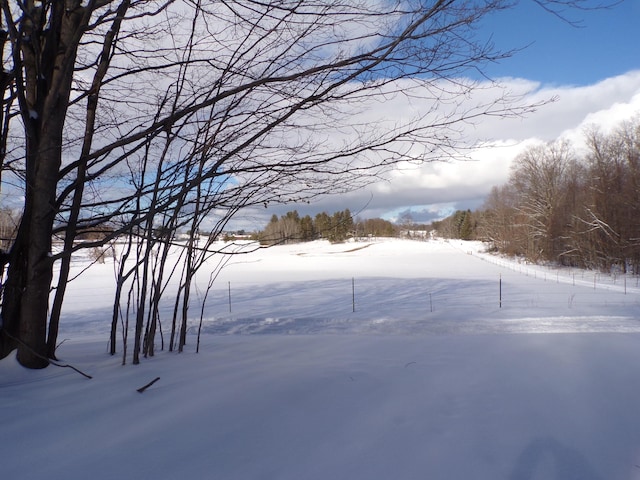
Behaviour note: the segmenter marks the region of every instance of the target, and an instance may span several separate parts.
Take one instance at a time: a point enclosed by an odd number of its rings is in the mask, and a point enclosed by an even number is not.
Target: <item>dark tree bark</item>
[[[89,11],[79,6],[67,12],[62,1],[47,5],[49,12],[39,2],[29,1],[24,4],[23,17],[16,23],[9,22],[9,35],[17,84],[17,96],[25,129],[26,186],[23,218],[12,250],[3,310],[4,325],[9,341],[4,341],[0,356],[5,356],[17,342],[19,363],[31,368],[41,368],[47,366],[46,337],[49,293],[53,275],[52,240],[59,169],[61,165],[63,134],[75,64],[78,43],[82,35],[82,30],[89,20]],[[6,17],[11,18],[7,2],[1,2]]]

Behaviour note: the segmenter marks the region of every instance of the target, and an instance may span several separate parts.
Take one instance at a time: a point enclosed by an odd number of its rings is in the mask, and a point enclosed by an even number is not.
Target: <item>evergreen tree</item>
[[[473,238],[473,234],[474,230],[472,220],[472,211],[468,210],[462,213],[462,221],[459,228],[459,238],[465,240],[469,240]]]
[[[316,235],[313,220],[309,215],[306,215],[300,219],[300,233],[302,241],[309,241],[314,240]]]
[[[330,234],[331,226],[331,218],[326,212],[322,212],[317,214],[315,218],[315,230],[320,238],[329,238]]]

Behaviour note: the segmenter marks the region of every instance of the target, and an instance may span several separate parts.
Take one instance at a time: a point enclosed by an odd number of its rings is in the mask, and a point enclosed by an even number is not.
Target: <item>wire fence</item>
[[[463,306],[489,308],[525,308],[545,304],[549,306],[574,306],[579,303],[593,307],[636,304],[640,299],[637,276],[611,276],[588,272],[543,272],[537,269],[522,270],[518,267],[499,265],[510,268],[491,277],[439,278],[378,278],[356,277],[311,281],[282,281],[258,284],[247,281],[228,281],[214,287],[208,296],[206,310],[219,315],[241,315],[245,312],[274,312],[317,311],[350,313],[413,309],[421,314]],[[68,296],[74,310],[90,310],[102,305],[113,306],[108,289],[77,281],[70,287]],[[204,286],[195,285],[192,305],[199,305],[204,297]],[[164,306],[171,303],[175,292],[169,288],[165,294]]]
[[[277,281],[221,280],[207,293],[203,281],[196,282],[192,291],[189,323],[192,327],[199,324],[201,311],[204,324],[214,333],[300,333],[370,331],[381,332],[449,332],[463,327],[471,332],[477,324],[496,325],[500,322],[555,318],[557,324],[573,319],[571,329],[593,331],[594,321],[607,331],[634,331],[638,329],[640,300],[639,280],[637,275],[604,274],[585,270],[546,267],[521,263],[487,254],[473,254],[468,257],[469,262],[484,261],[488,267],[472,269],[475,273],[450,271],[446,274],[411,278],[361,276],[357,275],[313,280],[288,280],[280,273]],[[102,288],[80,280],[71,284],[67,297],[72,299],[65,308],[67,314],[64,322],[102,322],[106,327],[111,317],[113,297],[107,280]],[[173,317],[176,288],[165,291],[160,310],[161,321],[167,324]],[[109,275],[109,265],[103,265],[105,275]],[[200,308],[206,293],[206,304]]]

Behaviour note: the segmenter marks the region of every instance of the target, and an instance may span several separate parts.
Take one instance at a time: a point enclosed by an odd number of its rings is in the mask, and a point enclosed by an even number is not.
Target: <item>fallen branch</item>
[[[137,389],[137,392],[142,393],[148,388],[150,387],[160,379],[160,377],[156,377],[156,378],[147,384],[142,387]]]

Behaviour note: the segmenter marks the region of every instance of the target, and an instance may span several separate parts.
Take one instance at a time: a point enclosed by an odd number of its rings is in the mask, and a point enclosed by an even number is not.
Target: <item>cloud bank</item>
[[[348,209],[363,218],[382,217],[393,221],[404,213],[410,213],[415,221],[426,222],[446,216],[458,209],[479,208],[493,186],[504,184],[508,178],[512,161],[523,149],[534,143],[566,138],[579,147],[585,127],[597,125],[605,131],[640,113],[640,69],[621,75],[608,78],[591,85],[582,86],[560,85],[541,85],[524,79],[504,78],[500,82],[516,94],[523,95],[526,102],[533,103],[554,99],[531,114],[516,118],[486,117],[474,124],[469,124],[461,134],[471,144],[483,140],[485,146],[466,152],[470,160],[433,162],[422,165],[400,165],[381,181],[356,192],[335,196],[326,196],[311,204],[279,206],[262,211],[248,212],[234,224],[250,230],[262,229],[272,214],[280,214],[296,208],[301,215]],[[412,108],[407,108],[406,99],[397,97],[377,106],[380,112],[371,112],[373,116],[402,117],[405,113],[410,114]]]

